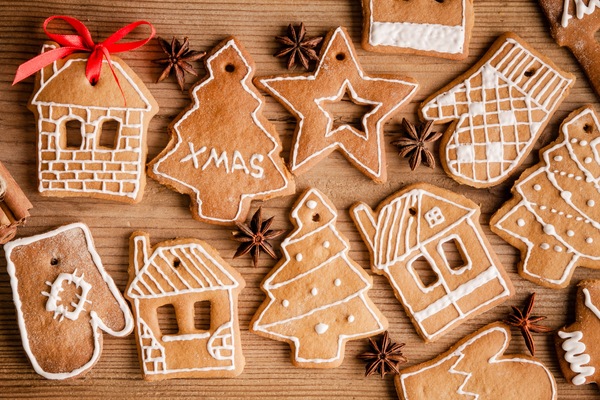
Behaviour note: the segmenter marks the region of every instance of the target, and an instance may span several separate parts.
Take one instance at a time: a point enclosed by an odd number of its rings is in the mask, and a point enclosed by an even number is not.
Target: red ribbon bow
[[[124,98],[124,94],[110,60],[110,54],[133,50],[142,46],[152,39],[155,33],[154,27],[148,21],[137,21],[120,29],[101,43],[95,44],[87,27],[80,21],[72,17],[59,15],[47,18],[42,26],[48,37],[61,45],[62,47],[45,52],[22,64],[18,68],[12,85],[17,83],[56,61],[76,52],[91,52],[86,65],[86,77],[93,86],[98,82],[101,72],[103,57],[107,59],[111,71]],[[150,35],[147,39],[125,43],[116,43],[140,25],[148,25],[151,29]],[[63,20],[73,27],[78,34],[65,35],[52,33],[47,30],[47,24],[56,19]]]

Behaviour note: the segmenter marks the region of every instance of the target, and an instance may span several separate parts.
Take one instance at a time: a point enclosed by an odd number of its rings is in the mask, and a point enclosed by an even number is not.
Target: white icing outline
[[[580,20],[584,18],[585,16],[590,15],[595,12],[597,8],[600,8],[600,0],[589,0],[587,6],[582,0],[564,0],[563,9],[561,20],[561,26],[564,28],[568,28],[569,22],[574,16],[569,12],[569,7],[572,1],[575,8],[575,14],[576,18]]]
[[[397,79],[389,79],[366,76],[358,62],[350,40],[341,27],[338,27],[331,36],[321,56],[320,60],[314,73],[309,76],[304,75],[286,76],[258,79],[264,88],[276,99],[287,106],[299,118],[290,163],[290,171],[294,172],[303,165],[331,149],[338,149],[350,158],[356,165],[365,170],[368,176],[378,178],[382,176],[384,167],[382,158],[383,148],[383,125],[389,116],[410,99],[418,88],[418,83]],[[338,34],[346,45],[345,50],[349,55],[361,80],[370,81],[382,81],[402,84],[413,88],[405,98],[394,106],[376,122],[375,132],[371,132],[367,129],[368,125],[366,121],[369,115],[364,115],[362,122],[365,129],[364,136],[368,142],[374,134],[377,143],[378,153],[377,152],[378,166],[376,171],[368,167],[353,154],[348,151],[342,142],[336,141],[317,151],[300,162],[298,160],[298,152],[303,132],[305,117],[294,105],[270,84],[270,82],[285,81],[292,81],[317,80],[325,60],[328,56],[331,46],[335,42]],[[333,133],[328,131],[324,133],[325,138]],[[366,102],[370,100],[362,99],[356,94],[356,98]],[[329,114],[319,107],[329,119]],[[345,79],[342,87],[349,81]],[[370,114],[376,111],[372,110]]]
[[[196,195],[195,199],[198,214],[202,219],[219,223],[228,223],[241,219],[241,214],[247,199],[259,198],[268,195],[286,190],[289,186],[289,182],[284,171],[282,162],[278,160],[281,149],[280,145],[274,136],[270,134],[260,121],[257,115],[263,105],[263,99],[248,87],[248,81],[251,81],[254,71],[238,46],[235,39],[231,39],[225,43],[222,47],[208,58],[205,63],[205,67],[208,75],[202,82],[194,87],[191,93],[193,102],[193,106],[174,124],[173,129],[177,138],[177,142],[173,148],[163,156],[155,161],[152,169],[153,173],[166,179],[173,181],[190,189]],[[257,106],[252,113],[251,117],[255,124],[273,144],[273,148],[267,154],[275,169],[279,174],[285,185],[278,188],[255,193],[245,193],[241,194],[237,213],[233,218],[224,219],[203,214],[202,206],[201,190],[166,173],[159,172],[159,168],[162,162],[170,157],[176,152],[180,145],[185,143],[179,128],[180,124],[201,107],[201,105],[196,93],[206,85],[215,79],[213,72],[213,61],[223,52],[231,47],[238,54],[239,58],[245,65],[247,72],[241,80],[240,83],[246,92],[250,94],[257,102]]]
[[[423,23],[397,22],[388,22],[374,21],[374,0],[370,0],[368,5],[370,18],[368,37],[369,44],[374,47],[383,46],[387,46],[439,53],[455,54],[459,54],[463,53],[466,42],[466,0],[461,0],[461,10],[462,17],[461,24],[453,26],[448,25]]]
[[[44,69],[40,70],[40,88],[32,95],[31,105],[36,106],[38,138],[37,142],[38,160],[38,192],[69,192],[92,197],[96,194],[111,196],[115,201],[121,197],[136,199],[140,193],[142,180],[145,175],[145,162],[142,158],[146,144],[145,118],[153,116],[151,103],[118,61],[110,61],[112,68],[120,73],[123,81],[127,82],[133,88],[140,100],[144,103],[144,107],[115,106],[107,107],[78,105],[38,101],[38,97],[51,82],[74,63],[86,63],[88,58],[72,58],[58,68],[56,62],[52,63],[53,73],[46,81]],[[68,148],[62,149],[59,145],[62,124],[70,120],[77,120],[81,123],[82,139],[80,150],[76,150]],[[116,148],[99,147],[99,139],[102,134],[101,127],[105,120],[116,121],[119,125],[115,138]],[[93,179],[81,178],[69,179],[59,179],[58,175],[68,172],[93,175]],[[63,116],[56,120],[52,118],[54,107],[64,107],[69,109],[69,115]],[[115,156],[124,151],[130,156],[135,153],[137,158],[133,161],[118,161]],[[121,132],[124,127],[128,129],[136,129],[140,131],[135,135],[122,136]],[[120,147],[122,142],[129,143],[130,139],[139,141],[139,147]],[[93,121],[89,121],[94,110],[102,110],[105,114]],[[139,123],[128,123],[132,110],[139,115]],[[86,188],[87,183],[102,181],[101,189]],[[78,153],[91,153],[91,160],[77,160]],[[102,170],[85,169],[86,164],[102,164]],[[55,125],[53,133],[44,131],[44,122]],[[126,113],[126,120],[110,114],[112,110]],[[73,109],[85,110],[86,120],[73,113]],[[84,168],[76,171],[67,166],[72,163],[81,164]],[[105,184],[118,183],[118,191],[108,190]],[[64,171],[52,169],[55,163],[66,164]],[[120,170],[107,169],[107,163],[120,164]],[[82,189],[68,188],[70,182],[81,184]],[[127,191],[123,189],[124,184],[133,184],[133,191]],[[134,175],[132,179],[116,178],[120,174]],[[42,47],[42,52],[57,47],[47,44]],[[93,132],[85,134],[85,125],[93,126]],[[44,159],[43,154],[54,154],[54,159]],[[45,136],[48,146],[43,148],[41,136]],[[49,118],[44,118],[43,108],[48,108]],[[108,155],[108,161],[103,158],[96,159],[96,155]],[[111,178],[96,178],[100,175],[110,174]],[[56,187],[57,182],[64,182],[64,187]],[[126,170],[126,166],[135,166],[135,170]],[[69,159],[60,158],[69,153]],[[54,179],[47,178],[51,174],[55,175]],[[103,64],[108,64],[108,60],[102,60]],[[54,143],[54,149],[50,148],[50,143]]]
[[[468,77],[464,73],[462,82],[439,94],[421,107],[421,113],[424,119],[442,123],[452,120],[457,122],[451,126],[452,130],[444,133],[450,137],[442,152],[447,167],[451,176],[459,178],[466,184],[473,186],[491,186],[505,180],[529,153],[535,140],[539,137],[540,129],[555,112],[574,80],[563,76],[564,72],[543,61],[535,50],[522,44],[512,37],[507,37],[502,45],[492,54],[488,51],[482,58],[488,60]],[[512,151],[502,151],[504,160],[501,173],[492,175],[490,167],[491,162],[486,158],[460,161],[450,154],[460,146],[486,146],[490,143],[500,143]],[[508,101],[511,111],[516,112],[517,122],[506,127],[514,131],[514,141],[507,141],[500,116],[501,103]],[[471,92],[480,91],[484,104],[492,104],[496,111],[484,111],[482,125],[476,125],[474,119],[480,114],[475,114],[470,106],[475,103],[471,99]],[[500,142],[492,142],[489,137],[489,129],[500,129]],[[524,138],[519,138],[517,132],[518,126],[529,126],[529,134]],[[486,168],[485,178],[478,178],[476,173],[478,166],[483,164]],[[535,74],[524,79],[522,73],[535,66]],[[473,86],[471,82],[480,75],[482,79],[482,86]],[[533,120],[534,111],[543,112],[542,120]],[[467,101],[459,102],[455,97],[458,92],[465,95]],[[494,99],[487,100],[487,90],[495,89]],[[500,97],[501,87],[506,87],[509,93],[508,97]],[[526,103],[525,108],[519,108],[514,104],[517,99]],[[504,155],[514,152],[518,155],[512,160],[506,159]],[[470,142],[460,142],[460,136],[470,136]],[[498,117],[498,124],[487,121],[493,116]],[[459,112],[459,107],[468,106],[470,111]],[[521,97],[513,98],[510,93],[518,92]],[[437,118],[430,115],[432,110],[436,110]],[[503,52],[507,52],[500,60],[499,57]],[[541,85],[545,80],[546,84],[540,89]],[[462,172],[462,168],[469,172]]]
[[[508,298],[511,294],[509,283],[505,281],[501,272],[503,267],[499,264],[495,264],[491,246],[487,245],[474,220],[476,210],[448,200],[449,196],[443,197],[421,188],[417,188],[393,195],[394,200],[384,199],[385,204],[374,217],[372,210],[362,202],[352,209],[353,219],[371,254],[371,265],[375,273],[384,275],[390,282],[398,298],[410,316],[413,323],[427,340],[433,340],[442,335],[453,325],[465,320],[489,304],[498,302],[503,298]],[[410,266],[415,257],[425,256],[439,280],[434,286],[442,285],[446,295],[435,301],[422,310],[415,310],[411,300],[406,295],[403,290],[404,282],[396,281],[390,269],[399,263],[403,263],[415,280],[423,294],[430,292],[432,288],[424,288]],[[421,241],[421,223],[424,216],[421,204],[424,196],[430,197],[440,203],[450,204],[457,210],[463,211],[463,215],[447,227],[436,234]],[[471,310],[463,311],[456,302],[494,279],[505,289],[497,296],[487,299]],[[478,244],[487,256],[485,262],[473,264],[462,239],[454,230],[465,222],[478,239]],[[463,247],[466,266],[458,271],[452,270],[444,256],[442,244],[453,239],[458,239]],[[422,322],[449,306],[453,306],[459,316],[434,332],[428,331]],[[442,267],[454,275],[461,275],[464,271],[476,268],[480,271],[479,275],[452,290],[443,280]],[[436,242],[439,255],[445,260],[443,266],[434,264],[426,246]],[[410,215],[409,208],[417,204],[417,218]],[[411,245],[409,241],[414,223],[415,238],[416,242]],[[367,233],[372,228],[376,237],[370,238]],[[397,225],[397,231],[390,233],[391,227]],[[405,243],[403,247],[401,241],[403,231]],[[367,220],[372,227],[364,227]]]
[[[511,358],[501,358],[508,347],[509,343],[509,332],[507,327],[501,326],[491,326],[490,328],[476,334],[471,334],[463,339],[470,338],[466,342],[433,364],[422,368],[414,372],[400,374],[398,380],[402,389],[403,398],[406,400],[413,400],[408,395],[405,380],[412,376],[418,375],[430,369],[435,368],[453,358],[457,358],[456,362],[449,369],[447,373],[464,376],[464,381],[457,391],[457,395],[472,396],[475,400],[480,398],[480,394],[463,391],[473,373],[462,371],[456,368],[465,356],[464,350],[481,338],[496,331],[501,332],[504,337],[504,341],[497,353],[487,360],[489,364],[505,363],[520,363],[536,365],[544,370],[552,387],[552,399],[557,399],[557,390],[556,383],[552,374],[542,363],[534,359],[509,356]],[[526,377],[519,377],[526,380]]]
[[[296,221],[297,227],[281,244],[284,262],[262,283],[261,287],[268,296],[269,303],[256,318],[251,328],[257,333],[262,332],[293,343],[294,353],[294,361],[299,364],[308,363],[316,364],[337,362],[341,360],[345,343],[355,337],[359,338],[371,336],[383,332],[386,328],[387,323],[377,317],[377,313],[383,316],[377,308],[372,309],[367,302],[367,292],[372,286],[372,282],[364,277],[365,271],[358,271],[359,266],[352,261],[349,256],[349,243],[334,226],[338,216],[337,210],[329,205],[328,201],[322,193],[315,189],[309,189],[304,193],[291,213],[291,217]],[[267,324],[261,324],[262,319],[271,306],[278,303],[272,291],[313,273],[318,273],[318,270],[336,260],[337,258],[341,258],[346,266],[353,270],[363,283],[365,287],[341,300],[314,309],[304,314]],[[299,352],[301,345],[300,338],[271,331],[268,328],[304,318],[317,312],[349,302],[359,297],[379,327],[373,331],[363,332],[349,335],[339,334],[336,356],[327,359],[323,358],[317,358],[309,359],[300,357]],[[272,283],[281,271],[283,271],[293,258],[289,252],[288,247],[324,230],[330,230],[339,240],[343,247],[337,254],[331,254],[324,262],[305,272],[297,275],[290,279],[274,284]],[[307,203],[307,199],[313,196],[317,197],[320,201],[332,215],[331,220],[318,228],[301,235],[300,234],[304,230],[302,221],[298,214],[299,210]]]
[[[148,238],[141,233],[133,239],[133,270],[135,274],[127,288],[126,295],[133,304],[136,323],[136,337],[140,351],[140,361],[144,375],[165,375],[189,372],[236,371],[236,364],[244,361],[242,353],[237,351],[236,344],[240,339],[237,324],[237,310],[234,306],[238,297],[237,292],[244,282],[237,280],[229,270],[231,267],[218,261],[207,249],[208,245],[197,241],[188,243],[167,245],[160,243],[151,248]],[[214,330],[202,331],[164,335],[160,332],[153,332],[141,316],[140,307],[143,301],[188,294],[224,290],[227,294],[230,319]],[[206,340],[207,352],[216,360],[229,362],[230,364],[210,367],[170,368],[167,364],[168,349],[163,346],[161,342]],[[188,280],[183,277],[167,258],[168,253],[180,262],[179,268],[185,270]],[[214,344],[215,339],[221,339],[228,344],[216,348]],[[161,356],[155,359],[151,357],[152,349],[161,351]],[[171,281],[161,268],[168,268],[172,277],[178,281]],[[224,356],[218,352],[222,348],[230,352],[230,356]],[[151,339],[151,346],[144,346],[143,339]],[[220,279],[218,273],[230,281],[230,284]],[[163,288],[153,275],[163,280]],[[154,364],[154,371],[148,368],[149,363]],[[154,290],[146,281],[153,282]]]
[[[569,132],[569,127],[583,117],[591,116],[596,127],[596,133],[600,127],[600,122],[592,108],[587,107],[578,114],[562,124],[561,131],[564,138],[560,141],[555,141],[542,155],[543,165],[531,167],[537,169],[523,180],[518,182],[513,190],[521,196],[521,201],[495,222],[494,228],[509,235],[522,242],[527,246],[522,262],[522,274],[525,278],[542,281],[554,285],[559,286],[567,282],[580,258],[596,261],[600,261],[600,256],[594,256],[582,253],[569,244],[569,240],[563,238],[562,233],[549,230],[547,234],[549,234],[566,248],[566,252],[574,255],[559,279],[551,279],[540,274],[533,273],[528,266],[532,249],[537,245],[534,241],[508,229],[502,224],[522,207],[532,214],[537,222],[543,227],[549,226],[539,214],[537,208],[543,211],[543,206],[528,201],[525,190],[536,177],[541,174],[545,175],[552,186],[562,193],[564,193],[555,176],[559,171],[551,169],[551,154],[559,149],[566,148],[571,159],[578,167],[586,182],[592,185],[593,189],[600,192],[600,179],[595,178],[588,168],[579,160],[571,142]],[[562,199],[577,215],[567,214],[565,218],[573,217],[588,221],[595,229],[600,229],[600,221],[595,220],[583,210],[577,207],[567,195]],[[600,139],[600,135],[596,137],[585,145],[591,148],[594,155],[596,164],[600,164],[600,157],[595,148]]]
[[[585,364],[589,364],[591,360],[589,354],[585,353],[586,345],[581,340],[584,334],[580,331],[567,332],[558,330],[558,336],[565,341],[561,344],[561,348],[566,352],[563,357],[573,372],[577,374],[571,381],[574,385],[582,385],[586,383],[587,377],[593,376],[595,372],[595,368],[592,366],[585,366]]]
[[[36,373],[47,379],[60,380],[74,377],[88,370],[97,362],[101,352],[101,331],[116,337],[125,337],[133,330],[133,318],[127,304],[113,280],[103,267],[100,257],[93,244],[93,240],[89,228],[84,223],[72,223],[46,233],[19,239],[6,243],[4,249],[7,262],[7,271],[9,275],[17,314],[17,320],[21,336],[23,347]],[[22,304],[18,289],[18,279],[16,275],[16,267],[11,258],[12,252],[17,247],[31,244],[41,240],[57,236],[74,229],[80,229],[84,234],[88,252],[99,273],[113,296],[123,314],[125,325],[121,331],[115,331],[106,326],[102,320],[92,308],[89,313],[93,333],[94,349],[92,356],[84,365],[72,371],[56,373],[47,372],[42,369],[29,345],[29,336],[26,326],[22,308]]]

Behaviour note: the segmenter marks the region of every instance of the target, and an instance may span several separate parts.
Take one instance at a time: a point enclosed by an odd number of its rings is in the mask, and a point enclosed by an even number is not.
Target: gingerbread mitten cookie
[[[475,187],[489,187],[502,183],[525,160],[549,120],[568,93],[575,80],[574,76],[560,69],[550,60],[535,50],[515,34],[507,33],[500,36],[480,61],[465,73],[421,103],[420,114],[423,119],[441,123],[451,122],[440,143],[440,157],[443,168],[452,178],[461,183]]]
[[[349,257],[349,241],[336,229],[337,211],[331,201],[316,189],[310,189],[301,195],[291,213],[292,221],[296,228],[282,243],[283,258],[260,285],[268,297],[259,308],[251,321],[250,330],[255,333],[276,340],[288,342],[293,348],[292,361],[295,366],[308,368],[331,368],[339,366],[343,361],[346,341],[371,336],[386,330],[388,322],[366,294],[372,286],[372,278]]]

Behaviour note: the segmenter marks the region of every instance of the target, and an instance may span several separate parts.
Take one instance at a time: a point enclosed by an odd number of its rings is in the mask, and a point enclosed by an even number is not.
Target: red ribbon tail
[[[43,53],[20,65],[17,70],[12,85],[14,85],[19,82],[34,74],[38,71],[58,60],[63,58],[79,50],[79,49],[72,47],[61,47]]]
[[[111,71],[117,85],[120,91],[124,101],[124,107],[128,106],[127,105],[126,101],[126,97],[119,80],[113,67],[112,62],[109,51],[105,48],[102,48],[102,51],[108,62],[109,67]]]

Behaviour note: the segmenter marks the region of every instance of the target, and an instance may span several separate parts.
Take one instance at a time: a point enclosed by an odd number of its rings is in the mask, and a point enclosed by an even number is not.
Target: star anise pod
[[[387,374],[399,374],[398,365],[407,362],[407,358],[402,355],[401,348],[406,344],[402,343],[392,343],[389,337],[388,331],[385,331],[379,342],[376,342],[373,338],[369,338],[371,350],[363,353],[357,357],[366,361],[367,361],[365,376],[367,377],[375,373],[380,373],[382,379]]]
[[[167,78],[170,74],[172,69],[174,69],[178,83],[182,91],[184,90],[185,76],[185,71],[195,76],[198,75],[194,69],[190,62],[199,60],[207,53],[195,51],[189,49],[189,41],[187,37],[184,38],[183,43],[180,43],[174,36],[170,44],[160,36],[157,39],[162,49],[168,56],[168,57],[155,60],[153,62],[161,65],[165,65],[163,72],[157,80],[159,82]]]
[[[268,240],[276,238],[285,232],[285,230],[270,230],[274,217],[269,218],[263,222],[262,215],[262,210],[260,207],[252,217],[250,224],[235,223],[240,231],[233,233],[233,239],[241,243],[233,257],[236,258],[244,255],[250,253],[253,259],[253,266],[257,266],[261,250],[265,252],[273,258],[277,258],[273,248]]]
[[[427,143],[432,143],[436,141],[442,136],[442,132],[432,132],[433,125],[433,121],[428,121],[417,127],[413,124],[405,119],[403,119],[402,124],[408,136],[397,139],[390,143],[397,147],[401,157],[409,157],[409,163],[411,170],[415,170],[420,164],[423,158],[424,164],[431,168],[435,168],[435,160],[432,153],[426,146]]]
[[[513,311],[504,322],[511,326],[519,328],[527,346],[532,356],[535,356],[535,346],[531,332],[540,333],[547,333],[553,331],[553,329],[549,327],[536,324],[539,322],[547,318],[546,316],[531,316],[533,306],[535,301],[535,293],[533,293],[522,311],[512,305],[511,307]]]
[[[288,31],[287,36],[276,36],[275,40],[285,46],[274,54],[275,57],[279,57],[288,56],[287,68],[290,69],[294,67],[298,61],[299,61],[306,70],[309,70],[309,60],[318,61],[319,57],[314,49],[322,42],[323,37],[312,37],[306,38],[306,30],[303,22],[299,24],[301,25],[294,27],[291,23],[288,27]]]

